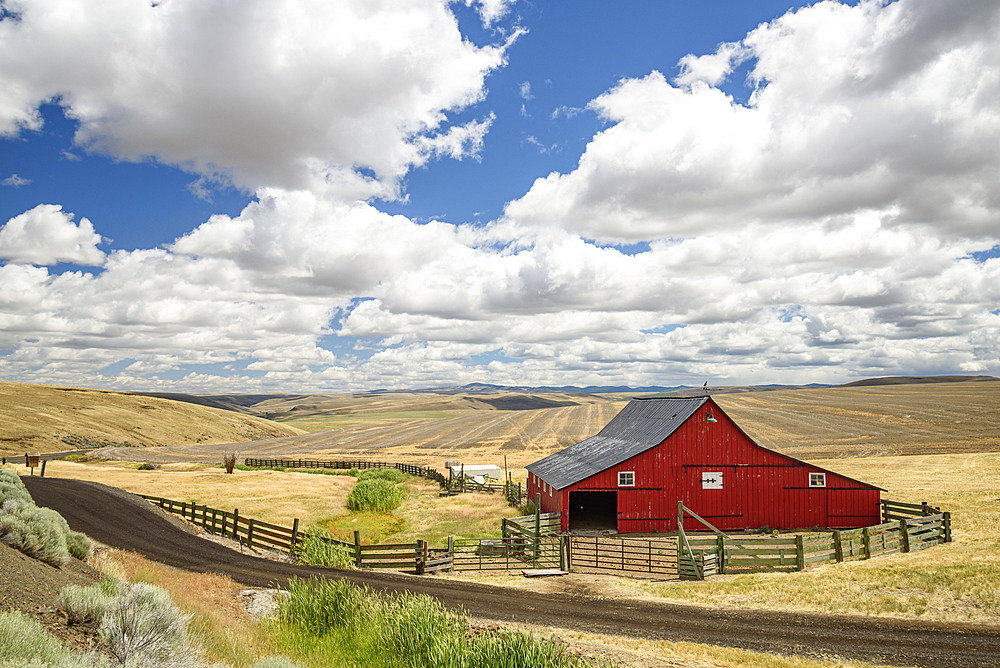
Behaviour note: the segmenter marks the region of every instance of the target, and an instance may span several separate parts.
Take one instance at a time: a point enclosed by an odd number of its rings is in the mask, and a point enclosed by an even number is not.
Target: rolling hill
[[[90,442],[130,443],[139,446],[151,446],[248,441],[300,434],[302,430],[254,416],[197,404],[111,391],[0,382],[0,453],[5,456],[34,452],[48,453],[84,447]]]

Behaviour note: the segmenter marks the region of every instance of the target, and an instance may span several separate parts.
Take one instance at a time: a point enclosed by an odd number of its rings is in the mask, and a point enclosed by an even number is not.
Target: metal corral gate
[[[566,569],[568,536],[522,536],[518,535],[505,538],[493,539],[454,539],[454,570],[506,570],[547,568]]]
[[[619,538],[572,536],[570,540],[570,561],[573,568],[604,570],[617,572],[659,574],[674,576],[678,575],[678,550],[676,537],[627,538]]]

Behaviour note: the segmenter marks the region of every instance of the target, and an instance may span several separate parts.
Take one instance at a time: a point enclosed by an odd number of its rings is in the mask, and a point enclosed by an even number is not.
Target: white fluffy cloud
[[[607,243],[693,236],[755,221],[783,225],[870,209],[898,208],[897,223],[925,227],[926,233],[995,239],[1000,225],[1000,182],[988,176],[1000,170],[1000,55],[1000,4],[968,1],[949,3],[867,1],[855,7],[824,1],[754,29],[740,44],[723,44],[715,55],[685,58],[674,86],[660,72],[624,81],[591,103],[591,109],[613,124],[593,139],[574,172],[540,178],[524,197],[507,205],[506,215],[515,232],[554,225]],[[742,106],[713,86],[728,74],[735,63],[751,59],[750,79],[758,86],[747,104]]]
[[[32,125],[32,104],[45,91],[65,91],[63,101],[81,120],[81,141],[125,157],[149,154],[202,171],[225,170],[255,187],[256,199],[237,216],[217,215],[162,248],[100,254],[94,228],[55,207],[39,207],[10,221],[0,233],[0,285],[0,375],[11,379],[139,388],[172,387],[188,391],[333,390],[480,382],[519,384],[836,383],[876,374],[1000,373],[1000,258],[979,254],[1000,246],[1000,112],[1000,11],[994,3],[861,2],[857,7],[825,2],[784,16],[711,54],[686,56],[674,81],[659,73],[621,82],[589,105],[610,124],[593,138],[574,171],[541,178],[491,226],[420,224],[342,195],[381,189],[430,155],[468,156],[480,150],[493,116],[448,127],[442,113],[479,98],[484,75],[503,60],[503,47],[481,50],[462,42],[446,5],[431,3],[409,11],[390,4],[313,8],[321,16],[340,11],[355,27],[389,20],[391,41],[363,29],[320,44],[319,30],[289,3],[269,33],[260,4],[238,11],[220,3],[167,2],[104,17],[119,43],[87,52],[87,31],[54,22],[43,2],[33,0],[0,42],[0,59],[45,54],[57,65],[73,50],[91,69],[68,74],[25,63],[27,75],[0,92],[0,114],[9,128]],[[740,105],[715,87],[746,60],[757,91]],[[101,272],[53,274],[39,266],[61,261],[103,264]],[[376,90],[365,83],[386,77],[400,58],[414,65]],[[487,26],[508,2],[478,2]],[[212,64],[199,73],[183,65],[194,57]],[[143,54],[130,69],[115,64],[129,53]],[[377,179],[356,189],[362,165]],[[633,253],[606,244],[642,241]],[[309,101],[333,111],[321,115]]]
[[[75,142],[86,148],[130,161],[150,157],[205,175],[227,177],[242,187],[274,186],[326,190],[348,197],[392,196],[402,175],[440,151],[457,158],[477,152],[490,119],[475,120],[461,127],[449,127],[445,112],[462,109],[482,98],[484,77],[504,62],[506,43],[480,48],[463,39],[447,2],[440,0],[397,1],[257,0],[235,3],[212,0],[167,0],[153,3],[124,0],[96,3],[83,0],[23,0],[12,5],[19,18],[0,21],[0,134],[40,127],[37,105],[54,97],[80,123]],[[506,2],[479,2],[485,21],[502,15]]]
[[[87,218],[82,218],[78,224],[73,223],[73,215],[62,211],[62,206],[42,204],[7,221],[0,229],[0,259],[13,263],[43,265],[53,265],[62,261],[79,265],[99,266],[104,263],[105,254],[96,247],[103,241]]]

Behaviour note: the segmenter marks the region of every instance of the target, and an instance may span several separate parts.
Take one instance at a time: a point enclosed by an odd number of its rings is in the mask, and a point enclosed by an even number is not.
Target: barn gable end
[[[880,489],[756,445],[709,396],[696,398],[633,400],[597,435],[528,466],[528,494],[542,493],[542,511],[562,513],[563,529],[612,529],[622,532],[676,531],[678,500],[722,530],[753,529],[764,526],[783,529],[819,527],[842,528],[878,524]],[[693,520],[685,520],[685,529],[704,529]]]

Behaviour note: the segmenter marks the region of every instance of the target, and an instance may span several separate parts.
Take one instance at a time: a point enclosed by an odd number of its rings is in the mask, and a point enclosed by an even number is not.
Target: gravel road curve
[[[316,575],[347,579],[379,590],[412,592],[433,596],[451,609],[462,609],[472,616],[508,622],[519,622],[603,634],[737,647],[756,651],[837,660],[853,660],[887,665],[953,667],[1000,667],[1000,628],[903,620],[763,611],[715,609],[638,601],[599,600],[582,596],[542,594],[434,577],[312,568],[244,555],[191,534],[138,497],[96,482],[36,477],[22,478],[37,505],[50,507],[63,514],[70,526],[109,546],[135,551],[153,560],[190,571],[222,573],[249,587],[285,585],[290,578]]]

